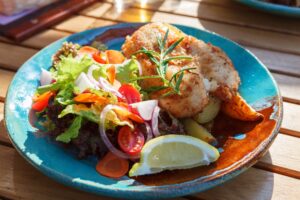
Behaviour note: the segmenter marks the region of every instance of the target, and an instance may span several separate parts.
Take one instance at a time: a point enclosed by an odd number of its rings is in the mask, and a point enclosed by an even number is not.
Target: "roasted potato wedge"
[[[198,123],[203,124],[207,123],[213,120],[217,115],[220,109],[221,105],[221,101],[218,99],[214,97],[210,97],[209,99],[209,103],[208,104],[201,113],[199,113],[193,117]]]
[[[262,121],[264,118],[264,116],[253,109],[238,93],[237,95],[232,97],[232,99],[228,102],[223,102],[221,106],[221,111],[227,115],[233,118],[243,121]]]
[[[201,125],[197,123],[197,122],[190,118],[187,118],[183,120],[184,128],[188,135],[195,137],[204,141],[208,143],[213,145],[217,144],[217,141],[213,135],[205,128]]]

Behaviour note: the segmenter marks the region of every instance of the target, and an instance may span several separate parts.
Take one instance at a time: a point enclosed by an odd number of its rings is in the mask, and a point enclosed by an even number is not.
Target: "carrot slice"
[[[84,103],[104,103],[108,100],[104,97],[102,97],[92,93],[82,93],[78,95],[73,99],[73,100],[77,102]]]
[[[124,121],[128,119],[130,119],[138,123],[144,123],[144,121],[141,117],[136,114],[133,113],[128,110],[129,109],[123,108],[125,109],[113,109],[117,115],[119,119],[123,121],[124,119]]]
[[[119,178],[123,176],[128,172],[129,168],[129,164],[128,160],[121,158],[110,152],[108,152],[103,159],[102,159],[97,163],[96,170],[101,174],[108,177],[115,178]]]
[[[126,59],[125,58],[121,52],[120,51],[112,50],[107,50],[106,52],[107,62],[110,64],[119,64],[124,63],[122,62]]]
[[[80,54],[88,54],[92,55],[98,52],[99,51],[95,48],[88,46],[84,46],[80,48],[78,52]]]
[[[114,84],[115,79],[116,75],[116,69],[114,65],[110,66],[107,70],[108,79],[111,84]]]

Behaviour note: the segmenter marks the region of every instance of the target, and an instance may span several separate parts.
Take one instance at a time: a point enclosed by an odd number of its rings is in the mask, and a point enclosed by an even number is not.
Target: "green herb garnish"
[[[147,48],[143,47],[138,51],[133,54],[135,55],[141,53],[142,53],[148,56],[148,57],[156,66],[157,75],[137,77],[137,78],[133,80],[140,80],[152,78],[159,78],[162,80],[163,84],[162,86],[157,86],[148,88],[143,91],[145,91],[150,93],[153,92],[165,89],[170,88],[171,90],[163,95],[163,96],[167,96],[172,94],[176,94],[180,95],[180,85],[182,81],[184,74],[184,72],[188,70],[194,69],[196,68],[183,68],[179,71],[173,74],[171,78],[168,80],[166,76],[168,65],[171,60],[178,60],[182,59],[186,60],[190,60],[193,58],[189,56],[171,56],[173,57],[168,56],[184,38],[182,37],[167,48],[166,49],[166,44],[169,32],[169,30],[167,30],[165,35],[163,39],[159,36],[157,37],[157,41],[158,43],[160,52],[159,53],[155,51],[146,49]]]

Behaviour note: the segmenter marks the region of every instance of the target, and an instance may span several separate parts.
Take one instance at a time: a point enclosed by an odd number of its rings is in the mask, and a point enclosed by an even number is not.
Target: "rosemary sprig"
[[[159,78],[162,80],[163,84],[162,86],[157,86],[148,88],[144,91],[152,93],[153,92],[169,88],[171,88],[171,90],[163,95],[163,97],[173,94],[179,94],[180,96],[180,85],[182,81],[184,74],[184,72],[188,70],[194,69],[196,68],[183,68],[174,74],[172,76],[170,80],[167,79],[166,75],[169,62],[173,60],[178,60],[182,59],[186,60],[190,60],[193,58],[189,56],[168,56],[180,43],[184,38],[183,37],[176,41],[170,46],[166,49],[166,43],[168,38],[169,32],[169,30],[167,30],[165,35],[163,39],[162,39],[160,35],[157,38],[157,40],[160,52],[152,51],[154,50],[149,50],[144,47],[143,47],[138,51],[133,54],[135,55],[141,53],[145,54],[156,66],[156,69],[157,75],[147,76],[142,76],[135,79],[135,80],[139,80],[153,78]]]

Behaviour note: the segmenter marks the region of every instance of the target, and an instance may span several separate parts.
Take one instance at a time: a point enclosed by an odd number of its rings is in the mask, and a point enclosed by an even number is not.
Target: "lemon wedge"
[[[139,163],[135,163],[132,167],[129,172],[129,177],[157,173],[165,170],[182,169],[192,168],[197,166],[208,165],[212,162],[216,161],[220,157],[218,150],[214,147],[205,142],[191,136],[183,135],[165,135],[153,139],[146,143],[141,152],[141,158]]]

